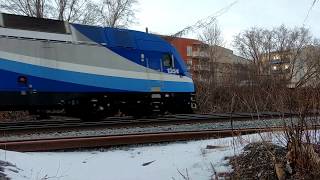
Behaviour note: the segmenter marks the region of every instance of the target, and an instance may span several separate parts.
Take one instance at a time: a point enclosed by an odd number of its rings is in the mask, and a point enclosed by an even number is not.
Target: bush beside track
[[[13,121],[17,120],[24,119],[29,116],[29,113],[24,111],[2,111],[4,112],[0,112],[0,122],[7,121]]]

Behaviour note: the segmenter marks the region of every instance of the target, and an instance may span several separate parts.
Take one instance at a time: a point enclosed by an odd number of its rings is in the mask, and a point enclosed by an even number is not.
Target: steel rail
[[[228,119],[236,120],[264,118],[272,118],[277,117],[278,119],[281,115],[280,113],[270,112],[265,113],[259,113],[261,114],[253,113],[236,113],[230,114],[232,113],[216,114],[185,114],[169,115],[161,117],[136,119],[131,117],[113,117],[100,121],[82,121],[79,119],[72,119],[48,120],[35,121],[19,122],[12,122],[0,123],[0,131],[23,130],[45,129],[56,128],[65,128],[90,127],[104,125],[120,125],[140,123],[157,123],[172,122],[170,123],[179,122],[188,122],[197,121],[201,122],[206,121],[211,121],[216,122],[223,121]],[[286,117],[294,114],[284,114]]]
[[[134,144],[149,143],[168,142],[172,141],[191,140],[228,137],[241,135],[261,132],[274,131],[280,131],[285,129],[282,127],[275,127],[271,128],[260,128],[238,129],[209,130],[203,131],[188,131],[172,132],[150,133],[141,134],[119,135],[103,136],[81,137],[72,137],[66,138],[46,139],[32,140],[16,141],[12,141],[0,142],[0,149],[7,150],[24,152],[47,151],[66,149],[83,148],[106,147],[118,145],[125,145]]]

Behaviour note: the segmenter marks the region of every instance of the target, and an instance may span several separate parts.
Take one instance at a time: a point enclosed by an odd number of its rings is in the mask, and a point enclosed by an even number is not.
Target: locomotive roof
[[[136,49],[152,51],[156,51],[171,52],[173,47],[166,41],[159,36],[158,35],[150,34],[143,32],[125,29],[113,28],[107,27],[87,26],[89,25],[72,24],[76,29],[89,38],[94,41],[98,43],[106,43],[110,47],[123,47]]]
[[[52,33],[65,34],[71,34],[70,27],[71,26],[84,35],[93,41],[100,44],[105,44],[109,47],[123,47],[144,50],[155,51],[172,52],[172,46],[158,35],[150,34],[143,32],[126,29],[113,28],[107,27],[92,26],[79,24],[70,23],[70,25],[66,22],[57,20],[40,18],[30,17],[25,16],[2,13],[0,15],[0,26],[7,28],[35,31]]]

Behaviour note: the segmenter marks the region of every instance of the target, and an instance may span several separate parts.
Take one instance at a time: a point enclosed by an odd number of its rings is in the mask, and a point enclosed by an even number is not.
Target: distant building
[[[217,84],[225,85],[227,83],[232,83],[228,78],[236,73],[246,73],[249,61],[245,59],[234,54],[232,50],[219,46],[215,46],[211,47],[208,45],[198,40],[194,39],[183,38],[175,37],[163,37],[168,41],[178,50],[182,57],[185,61],[192,75],[194,80],[205,81],[213,81]]]
[[[295,87],[303,84],[304,86],[307,85],[315,84],[316,79],[315,78],[318,72],[319,64],[318,66],[320,56],[319,51],[319,47],[309,46],[298,51],[292,50],[277,52],[272,52],[263,56],[263,67],[266,73],[271,76],[275,78],[279,79],[286,83],[287,87]]]

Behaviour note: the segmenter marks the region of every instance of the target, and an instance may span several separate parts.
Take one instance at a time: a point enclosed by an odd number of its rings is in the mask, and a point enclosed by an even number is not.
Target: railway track
[[[275,127],[271,128],[256,128],[234,129],[209,130],[205,131],[191,131],[169,132],[148,133],[124,135],[104,136],[82,137],[72,137],[66,138],[46,139],[33,140],[13,141],[0,141],[0,149],[15,151],[25,152],[46,151],[71,149],[82,148],[107,147],[117,145],[127,145],[131,144],[152,143],[175,141],[188,140],[193,140],[211,138],[217,138],[228,137],[247,134],[262,132],[273,131],[279,131],[284,129],[281,127]]]
[[[19,151],[48,151],[66,149],[82,148],[105,147],[117,145],[123,145],[145,143],[152,143],[173,141],[228,137],[235,135],[239,135],[270,131],[279,131],[284,129],[279,125],[268,126],[268,123],[262,126],[256,125],[250,128],[246,125],[236,126],[231,129],[230,120],[243,124],[248,121],[256,123],[261,121],[257,118],[265,119],[269,118],[273,120],[282,117],[288,117],[297,116],[294,114],[284,114],[269,112],[256,114],[252,113],[244,113],[206,114],[202,115],[196,114],[183,114],[144,119],[137,119],[130,117],[116,117],[108,118],[102,121],[92,122],[83,122],[79,119],[42,120],[37,122],[2,123],[0,125],[0,132],[3,132],[3,138],[0,138],[0,149]],[[95,131],[94,126],[100,127],[105,124],[107,128],[100,134],[89,134],[84,130],[85,133],[79,133],[83,127]],[[46,135],[38,135],[34,138],[25,138],[25,129],[27,133],[33,132],[38,133],[37,129],[43,130]],[[176,128],[171,128],[171,122],[178,122],[175,126],[179,127],[192,122],[197,122],[200,124],[191,124],[197,129],[188,129],[188,127]],[[65,127],[67,132],[65,136],[60,134],[57,136],[53,135],[49,135],[51,131],[55,132],[57,128]],[[151,128],[147,127],[142,131],[139,130],[140,125],[135,131],[135,125],[140,123],[145,124],[151,124]],[[115,135],[107,125],[120,125],[126,126],[115,128]],[[207,123],[212,124],[220,124],[216,126],[210,126],[199,127]],[[12,138],[10,134],[14,134],[18,131],[18,138]],[[165,126],[156,130],[155,122],[159,123],[159,127]],[[134,129],[124,133],[123,130],[127,128]],[[221,126],[226,123],[230,126]],[[255,122],[250,120],[255,118]],[[74,131],[71,128],[76,127]],[[170,124],[163,123],[170,122]]]
[[[171,123],[175,122],[179,123],[184,122],[192,122],[196,121],[200,122],[209,121],[223,121],[233,119],[231,120],[247,119],[270,118],[277,118],[282,117],[295,116],[295,114],[289,113],[265,112],[260,113],[227,113],[205,114],[186,114],[168,115],[160,117],[148,118],[139,118],[139,119],[131,117],[112,117],[99,121],[81,121],[80,119],[61,117],[61,119],[49,120],[28,121],[16,122],[10,122],[0,123],[0,131],[26,130],[44,129],[61,128],[91,127],[105,125],[117,125],[136,124],[159,123],[171,122]]]

